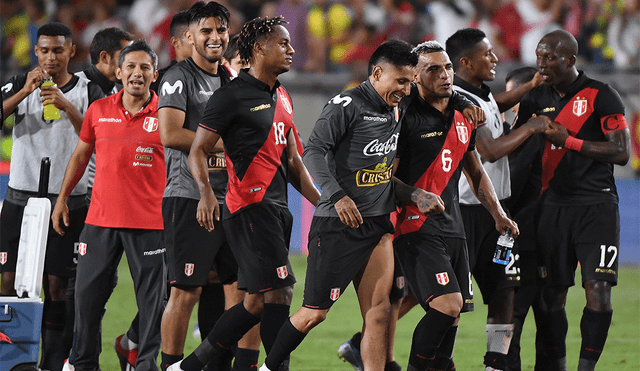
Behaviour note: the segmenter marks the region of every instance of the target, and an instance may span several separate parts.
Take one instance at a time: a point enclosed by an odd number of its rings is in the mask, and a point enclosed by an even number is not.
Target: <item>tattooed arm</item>
[[[513,236],[517,237],[519,234],[518,226],[515,222],[508,218],[498,200],[493,186],[490,179],[481,164],[476,151],[467,152],[463,170],[472,189],[477,198],[481,203],[491,214],[496,224],[496,229],[503,235],[506,228],[510,228]]]
[[[422,189],[407,185],[394,176],[396,198],[401,202],[413,204],[424,214],[428,217],[439,214],[445,210],[444,204],[440,196]]]

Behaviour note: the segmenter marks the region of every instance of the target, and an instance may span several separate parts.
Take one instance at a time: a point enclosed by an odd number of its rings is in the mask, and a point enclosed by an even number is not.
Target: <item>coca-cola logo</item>
[[[391,152],[397,150],[397,143],[399,134],[394,134],[385,142],[381,142],[377,139],[375,139],[366,145],[363,150],[363,154],[366,156],[381,156],[386,155]]]

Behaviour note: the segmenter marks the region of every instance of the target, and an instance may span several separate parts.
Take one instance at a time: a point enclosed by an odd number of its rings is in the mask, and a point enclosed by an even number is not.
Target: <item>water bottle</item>
[[[498,264],[507,265],[511,254],[514,243],[514,239],[511,234],[511,230],[508,228],[506,228],[506,234],[499,237],[497,243],[496,250],[493,258],[493,262]]]
[[[50,100],[46,100],[42,103],[45,103],[44,108],[43,118],[47,121],[55,120],[60,118],[60,111],[55,105],[51,104],[45,104]],[[47,77],[41,85],[43,87],[52,86],[56,86],[51,77]]]

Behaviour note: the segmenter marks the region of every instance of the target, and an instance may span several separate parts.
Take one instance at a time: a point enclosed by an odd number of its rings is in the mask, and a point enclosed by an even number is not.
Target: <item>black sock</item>
[[[236,352],[235,363],[234,361],[233,371],[257,371],[258,367],[259,350],[245,349],[241,348],[237,348]]]
[[[234,357],[234,353],[238,350],[233,346],[228,349],[223,349],[220,354],[207,365],[211,370],[218,371],[229,371],[233,370],[232,365]],[[205,369],[202,370],[205,371]]]
[[[276,371],[279,370],[280,366],[283,362],[298,345],[302,342],[306,335],[295,328],[288,318],[278,333],[278,335],[265,361],[266,366],[272,371]]]
[[[185,359],[182,364],[182,369],[186,371],[200,371],[206,364],[223,350],[228,348],[238,341],[247,332],[254,326],[260,322],[260,317],[255,316],[245,309],[242,301],[240,303],[231,308],[223,314],[214,328],[203,342],[196,348],[194,352]]]
[[[139,313],[136,313],[136,315],[132,321],[132,322],[129,329],[126,333],[126,337],[132,342],[136,344],[140,343],[139,342],[139,337],[138,333],[139,327]]]
[[[400,365],[395,361],[391,361],[391,362],[386,363],[384,371],[401,371],[402,369]]]
[[[204,340],[214,327],[216,322],[224,312],[225,298],[223,284],[221,283],[213,283],[202,286],[202,291],[199,299],[198,312],[198,323],[200,330],[201,340]]]
[[[454,371],[456,370],[456,366],[453,360],[450,360],[449,364],[446,369],[448,371]]]
[[[437,351],[442,341],[450,327],[454,324],[456,317],[449,316],[432,308],[431,307],[419,322],[414,331],[409,359],[409,364],[419,370],[425,370],[430,364],[435,357]]]
[[[262,313],[262,320],[260,326],[260,334],[263,345],[267,354],[271,351],[271,349],[281,327],[289,319],[290,306],[283,304],[265,303]]]
[[[604,347],[607,337],[612,318],[612,312],[597,312],[587,308],[584,308],[580,326],[582,337],[582,343],[580,353],[580,358],[587,360],[598,361]]]
[[[566,361],[566,336],[568,328],[568,324],[566,316],[566,312],[564,308],[553,312],[541,312],[536,318],[537,331],[542,331],[542,333],[546,335],[546,340],[544,343],[544,351],[550,364],[558,366],[563,359]]]
[[[430,367],[430,369],[441,371],[447,370],[450,365],[456,338],[458,329],[458,326],[451,326],[448,330],[441,342],[436,354],[435,358]]]
[[[65,328],[66,316],[66,303],[64,299],[59,301],[49,301],[43,313],[42,334],[42,352],[40,368],[50,370],[60,370],[66,357],[62,358],[61,352],[59,352],[60,346],[60,339]]]
[[[161,371],[166,371],[167,367],[168,367],[173,364],[178,362],[183,359],[183,354],[179,355],[170,355],[163,352],[161,354]]]
[[[360,351],[361,342],[362,338],[362,332],[356,332],[351,339],[351,345],[359,351]]]

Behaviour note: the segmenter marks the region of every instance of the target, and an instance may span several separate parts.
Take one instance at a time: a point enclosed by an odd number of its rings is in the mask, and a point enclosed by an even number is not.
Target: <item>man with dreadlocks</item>
[[[224,141],[229,177],[228,190],[222,212],[229,243],[238,261],[238,287],[247,291],[243,301],[225,312],[208,336],[196,350],[182,361],[171,366],[168,371],[199,371],[210,359],[215,358],[261,321],[261,335],[266,352],[270,351],[278,330],[287,319],[295,280],[288,257],[288,250],[292,224],[292,216],[287,207],[287,179],[315,206],[320,197],[297,151],[297,137],[293,128],[292,102],[287,92],[278,82],[278,76],[290,69],[294,52],[283,17],[270,18],[257,18],[245,24],[238,40],[241,59],[249,61],[251,67],[241,71],[238,77],[215,92],[207,104],[189,154],[189,165],[200,192],[201,201],[198,205],[197,216],[199,223],[208,230],[213,231],[221,214],[216,195],[209,183],[206,158],[221,137]]]

